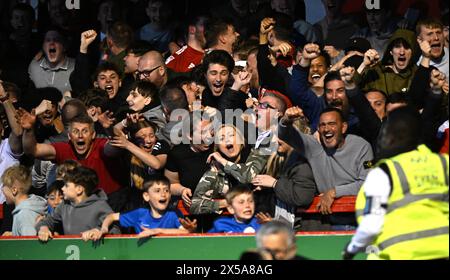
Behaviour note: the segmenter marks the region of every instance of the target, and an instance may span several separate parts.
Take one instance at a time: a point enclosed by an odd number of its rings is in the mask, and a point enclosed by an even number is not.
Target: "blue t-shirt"
[[[212,229],[207,232],[210,233],[254,233],[259,229],[261,225],[257,223],[257,220],[254,216],[249,222],[243,223],[239,223],[241,222],[236,221],[234,217],[221,217],[216,220],[213,225]]]
[[[178,229],[181,225],[178,219],[179,218],[176,212],[172,211],[168,211],[160,218],[154,218],[151,214],[151,210],[146,208],[140,208],[126,213],[120,214],[119,222],[122,227],[133,227],[136,233],[140,233],[142,231],[141,226],[148,228],[159,228]]]

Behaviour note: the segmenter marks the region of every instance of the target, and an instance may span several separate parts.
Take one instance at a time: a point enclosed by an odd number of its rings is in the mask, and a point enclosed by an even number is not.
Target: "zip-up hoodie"
[[[107,201],[107,197],[103,190],[97,190],[85,200],[78,204],[74,204],[67,200],[60,204],[55,210],[36,225],[36,229],[38,232],[41,226],[47,226],[53,232],[56,224],[62,224],[63,230],[65,235],[77,235],[85,231],[95,228],[100,229],[103,221],[107,215],[113,212]]]
[[[47,211],[47,201],[42,197],[30,194],[28,199],[25,200],[18,204],[12,212],[13,218],[12,232],[13,236],[35,236],[37,233],[35,227],[36,222],[36,218],[41,215],[45,215]]]

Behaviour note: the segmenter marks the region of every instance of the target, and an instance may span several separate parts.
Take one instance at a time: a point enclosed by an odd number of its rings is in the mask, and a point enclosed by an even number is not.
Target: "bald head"
[[[166,84],[168,78],[163,56],[159,52],[155,51],[149,51],[142,56],[139,60],[138,67],[139,75],[139,79],[149,81],[156,85],[159,89]]]

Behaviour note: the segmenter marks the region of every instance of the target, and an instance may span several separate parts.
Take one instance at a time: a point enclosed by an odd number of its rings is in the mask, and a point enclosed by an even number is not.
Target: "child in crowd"
[[[7,204],[14,204],[15,208],[12,213],[13,217],[12,236],[27,236],[36,235],[36,231],[34,227],[37,216],[38,217],[45,214],[47,210],[47,204],[44,198],[32,194],[28,194],[31,187],[31,172],[26,166],[16,165],[6,169],[1,178],[3,185],[2,190],[5,196]]]
[[[52,233],[58,224],[62,224],[63,230],[65,235],[82,234],[83,240],[88,240],[90,236],[94,234],[95,230],[99,231],[101,225],[105,217],[109,214],[113,212],[107,202],[107,197],[103,190],[97,189],[98,181],[98,177],[94,170],[81,166],[77,166],[72,171],[68,171],[64,178],[65,185],[62,189],[65,201],[60,206],[56,208],[54,212],[47,216],[36,225],[39,240],[46,242],[53,236]]]
[[[64,185],[64,182],[60,180],[57,180],[51,184],[48,189],[46,199],[47,197],[48,210],[48,214],[52,213],[57,206],[62,203],[64,199],[64,195],[62,189]]]
[[[228,204],[227,209],[234,217],[220,217],[215,221],[212,229],[207,232],[211,233],[254,233],[259,229],[262,224],[272,220],[268,214],[260,213],[254,215],[255,211],[255,204],[252,189],[245,185],[241,184],[232,188],[225,196],[226,200]]]
[[[180,234],[194,232],[197,226],[197,220],[191,221],[188,219],[178,218],[176,211],[167,210],[171,196],[169,179],[162,175],[156,175],[144,183],[143,194],[143,198],[149,204],[150,208],[141,208],[125,213],[113,213],[107,216],[102,225],[101,233],[96,235],[91,239],[96,240],[100,239],[102,235],[107,233],[109,226],[115,221],[119,221],[121,227],[133,227],[140,238],[160,234]]]

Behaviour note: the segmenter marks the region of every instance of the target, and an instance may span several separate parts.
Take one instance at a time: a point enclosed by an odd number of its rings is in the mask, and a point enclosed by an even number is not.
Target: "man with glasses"
[[[145,80],[153,83],[159,90],[166,84],[169,79],[169,72],[164,62],[164,59],[160,53],[156,51],[149,51],[142,56],[139,60],[138,69],[136,73],[137,79],[141,80]]]
[[[256,241],[259,251],[265,253],[264,256],[269,259],[271,257],[272,260],[307,260],[304,257],[296,255],[297,249],[295,233],[292,228],[288,224],[281,221],[273,220],[261,226],[256,235]]]

